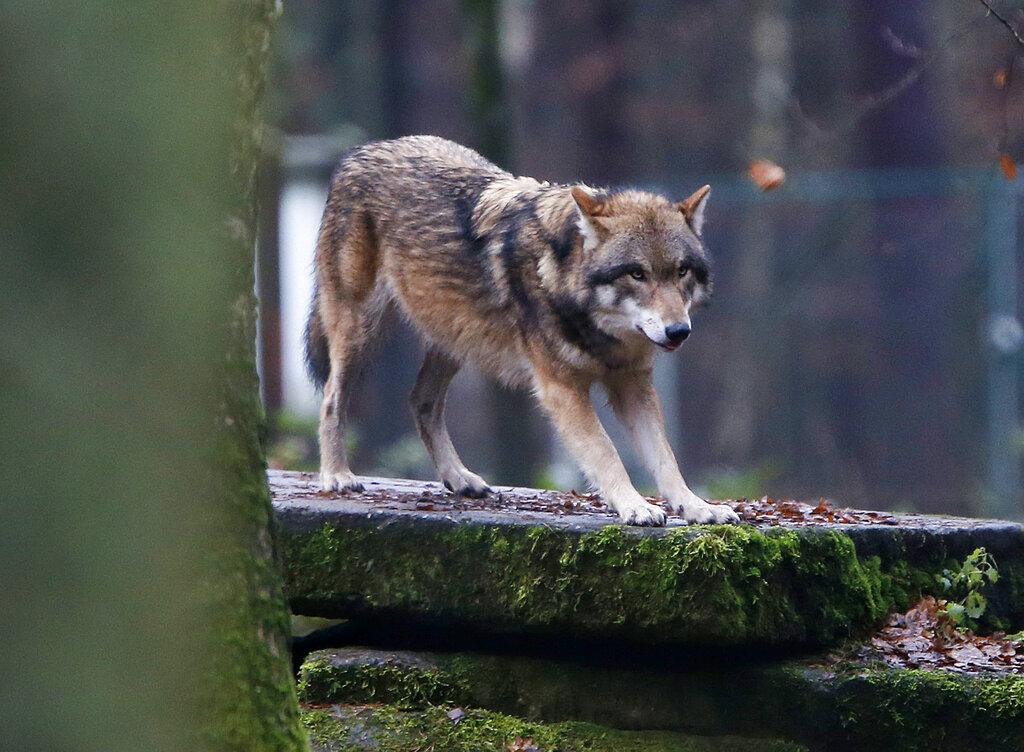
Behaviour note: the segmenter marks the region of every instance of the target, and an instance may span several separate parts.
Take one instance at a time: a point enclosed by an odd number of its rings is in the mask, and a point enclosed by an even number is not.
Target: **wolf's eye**
[[[631,271],[630,270],[629,275],[632,279],[640,281],[644,280],[646,276],[644,271],[641,269],[635,269]]]
[[[679,278],[684,279],[688,277],[691,272],[691,267],[680,267],[679,272]]]

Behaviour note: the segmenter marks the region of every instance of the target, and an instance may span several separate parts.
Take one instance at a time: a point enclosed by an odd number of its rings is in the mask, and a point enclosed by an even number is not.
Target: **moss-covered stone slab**
[[[642,668],[612,667],[535,658],[465,653],[424,653],[350,648],[317,652],[307,658],[300,673],[299,696],[304,703],[383,703],[400,710],[461,707],[483,708],[532,722],[586,722],[619,729],[677,731],[709,737],[728,734],[789,740],[814,750],[849,751],[880,749],[903,752],[961,749],[977,752],[1009,752],[1024,749],[1024,676],[891,670],[879,664],[849,663],[838,667],[801,660],[740,667],[695,670],[679,665]]]
[[[368,479],[366,495],[320,493],[312,474],[270,472],[269,476],[280,526],[287,590],[294,613],[335,618],[371,617],[498,632],[712,646],[822,646],[875,629],[889,612],[906,610],[914,596],[935,589],[935,574],[981,545],[995,555],[1002,577],[988,592],[991,624],[1013,630],[1024,626],[1024,527],[1015,523],[916,516],[900,516],[894,525],[705,526],[623,527],[608,515],[574,511],[573,496],[525,489],[497,489],[493,509],[462,505],[436,484]],[[500,508],[500,503],[516,496],[543,498],[539,507],[528,513]]]
[[[505,752],[511,749],[523,752],[807,752],[806,748],[795,744],[760,738],[722,737],[708,738],[676,732],[648,731],[634,732],[610,729],[595,724],[572,722],[550,724],[526,721],[499,713],[477,709],[456,712],[451,718],[452,708],[432,707],[416,711],[404,710],[388,705],[337,705],[332,707],[305,707],[302,718],[308,730],[314,752]]]

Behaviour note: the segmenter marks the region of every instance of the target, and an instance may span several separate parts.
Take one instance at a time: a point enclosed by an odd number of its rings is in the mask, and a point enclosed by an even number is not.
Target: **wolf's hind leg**
[[[410,397],[410,402],[419,433],[443,483],[450,490],[463,496],[479,498],[488,494],[490,490],[483,478],[468,470],[457,455],[446,426],[444,415],[446,394],[452,379],[460,367],[460,363],[449,355],[435,347],[428,346],[426,353]]]
[[[347,407],[363,343],[363,324],[359,310],[348,309],[341,312],[332,324],[330,338],[330,374],[324,388],[324,395],[320,416],[319,433],[320,455],[320,483],[324,491],[363,491],[363,486],[349,468],[346,445],[347,431]]]
[[[377,243],[369,217],[357,217],[330,211],[330,202],[321,229],[317,252],[318,296],[316,304],[326,338],[330,364],[329,374],[325,384],[319,426],[321,487],[325,490],[362,490],[363,486],[349,468],[346,445],[347,431],[347,406],[368,342],[378,329],[375,325],[386,304],[382,289],[377,286]]]

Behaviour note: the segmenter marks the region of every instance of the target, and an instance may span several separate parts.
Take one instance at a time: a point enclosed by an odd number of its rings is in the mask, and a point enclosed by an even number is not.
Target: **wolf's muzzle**
[[[668,325],[665,329],[665,335],[668,342],[671,347],[678,347],[681,343],[687,339],[691,331],[690,325],[686,323],[675,323]]]

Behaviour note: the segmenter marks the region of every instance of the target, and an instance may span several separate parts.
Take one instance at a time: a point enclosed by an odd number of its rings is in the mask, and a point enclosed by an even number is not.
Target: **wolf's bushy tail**
[[[315,289],[305,333],[305,357],[308,373],[315,386],[322,390],[329,376],[330,370],[330,360],[328,342],[318,304],[319,291]]]

